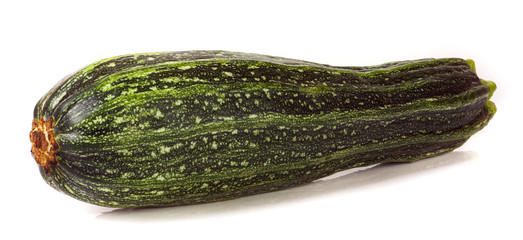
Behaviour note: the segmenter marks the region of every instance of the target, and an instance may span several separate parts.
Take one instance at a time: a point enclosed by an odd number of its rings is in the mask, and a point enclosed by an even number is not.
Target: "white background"
[[[21,1],[3,1],[0,5],[0,66],[1,146],[0,239],[156,239],[160,237],[167,239],[495,239],[523,239],[523,196],[523,158],[521,152],[522,64],[522,10],[516,1],[466,1],[450,0],[428,1],[296,1],[134,1]],[[464,146],[449,154],[409,164],[384,165],[324,180],[293,189],[224,202],[183,207],[131,210],[120,210],[98,207],[75,200],[52,189],[41,178],[30,152],[29,134],[33,108],[39,98],[64,76],[96,60],[117,55],[138,52],[192,50],[196,49],[217,49],[261,53],[336,65],[372,65],[391,61],[432,57],[451,57],[470,58],[476,61],[478,75],[482,78],[495,81],[499,88],[492,99],[498,107],[498,112],[488,126],[470,139]]]

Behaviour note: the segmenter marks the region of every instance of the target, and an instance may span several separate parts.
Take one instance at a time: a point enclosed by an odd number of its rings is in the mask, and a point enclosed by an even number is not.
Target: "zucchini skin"
[[[495,105],[488,100],[494,90],[493,83],[480,80],[467,61],[455,58],[404,61],[366,67],[338,67],[264,55],[221,51],[185,51],[124,55],[96,62],[63,79],[40,100],[34,110],[34,121],[53,119],[54,138],[59,146],[56,156],[57,165],[45,169],[39,166],[42,177],[52,187],[73,197],[92,204],[121,208],[171,206],[219,201],[297,186],[351,168],[389,162],[410,162],[448,152],[460,146],[472,135],[484,127],[495,113]]]

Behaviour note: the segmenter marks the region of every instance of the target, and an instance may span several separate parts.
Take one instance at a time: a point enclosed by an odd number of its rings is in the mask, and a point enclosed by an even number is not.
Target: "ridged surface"
[[[336,67],[295,60],[252,54],[217,51],[178,52],[126,55],[99,61],[67,77],[42,98],[35,108],[35,119],[54,117],[54,129],[60,148],[57,154],[58,165],[47,174],[41,170],[42,176],[52,186],[80,200],[99,205],[117,207],[132,207],[178,205],[217,201],[286,188],[311,181],[345,169],[385,162],[408,162],[450,151],[462,144],[473,134],[485,126],[494,113],[494,107],[486,107],[490,89],[483,84],[464,59],[428,59],[390,63],[371,67]]]

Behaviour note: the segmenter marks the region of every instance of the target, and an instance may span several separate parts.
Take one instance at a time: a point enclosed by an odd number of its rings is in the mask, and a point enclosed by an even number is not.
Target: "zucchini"
[[[346,169],[388,162],[410,162],[448,152],[460,146],[472,135],[484,127],[496,112],[495,106],[489,99],[495,89],[495,83],[477,78],[473,61],[454,58],[403,61],[365,67],[338,67],[297,60],[262,55],[222,51],[184,51],[124,55],[98,61],[65,78],[40,99],[35,108],[31,134],[32,152],[44,180],[54,188],[82,201],[97,205],[121,208],[171,206],[219,201],[297,186]]]

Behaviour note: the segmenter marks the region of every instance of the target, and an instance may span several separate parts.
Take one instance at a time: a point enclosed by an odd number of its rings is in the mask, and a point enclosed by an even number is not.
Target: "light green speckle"
[[[115,96],[111,94],[107,95],[104,99],[104,100],[108,101],[114,98],[115,98]]]
[[[183,66],[179,66],[178,69],[183,70],[187,70],[193,67],[189,65],[185,65]]]
[[[173,147],[161,146],[159,148],[161,154],[166,154],[170,152],[172,148]]]
[[[320,125],[318,126],[312,130],[316,131],[321,129],[325,126],[322,125]]]
[[[164,116],[162,112],[160,110],[156,109],[154,117],[158,119],[165,117]]]
[[[115,118],[114,122],[118,124],[120,124],[124,122],[125,122],[126,116],[122,116],[120,117],[115,117]]]
[[[121,95],[129,95],[134,93],[139,89],[135,88],[129,88],[125,91],[122,91]]]
[[[126,156],[131,156],[133,154],[132,151],[131,151],[127,149],[120,149],[115,151],[118,153]]]
[[[112,87],[111,83],[108,83],[104,85],[101,87],[101,90],[104,92],[106,92],[112,89]]]
[[[100,116],[96,116],[94,120],[93,118],[93,123],[95,124],[99,124],[103,122],[104,122],[105,119],[101,116],[99,115]]]
[[[99,191],[108,192],[113,192],[113,190],[108,188],[102,187],[98,188]]]
[[[185,145],[179,142],[177,143],[173,146],[174,149],[178,149],[184,146]]]
[[[130,177],[134,176],[134,173],[130,172],[126,172],[122,174],[121,177],[125,179],[132,178]]]

